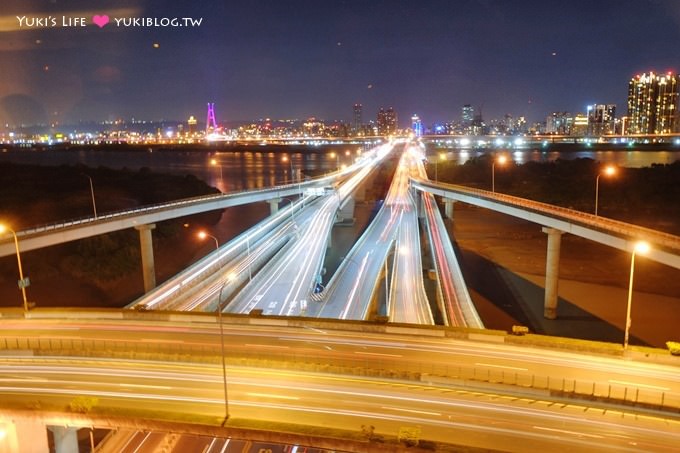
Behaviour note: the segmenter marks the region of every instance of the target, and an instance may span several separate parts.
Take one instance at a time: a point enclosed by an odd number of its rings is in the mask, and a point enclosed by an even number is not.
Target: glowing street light
[[[329,155],[330,158],[335,158],[336,160],[336,170],[339,169],[340,165],[339,162],[339,156],[337,153],[333,152],[332,151]]]
[[[218,323],[220,328],[221,358],[223,381],[224,407],[225,415],[222,424],[223,427],[229,418],[228,394],[227,389],[226,364],[225,355],[224,334],[223,329],[222,316],[223,304],[221,299],[222,291],[224,287],[224,284],[231,282],[235,278],[235,274],[231,273],[228,278],[222,286],[218,294],[218,305],[217,309],[218,319]],[[204,231],[199,231],[197,235],[199,239],[203,240],[209,237],[214,240],[216,250],[219,250],[219,243],[216,237]]]
[[[446,159],[446,154],[444,153],[439,153],[438,158],[439,159],[435,159],[435,181],[438,182],[438,162],[441,161],[445,161]]]
[[[219,166],[220,172],[220,180],[223,180],[223,171],[222,166],[218,161],[218,160],[214,158],[210,160],[210,165],[213,166]]]
[[[507,157],[504,155],[502,155],[492,161],[492,192],[495,193],[495,166],[497,162],[500,165],[504,165],[507,161]]]
[[[202,240],[204,240],[209,237],[213,239],[215,244],[215,248],[219,250],[219,244],[218,239],[214,236],[204,231],[200,231],[197,233],[197,237]]]
[[[293,165],[292,158],[291,160],[288,156],[284,155],[281,160],[284,163],[289,162],[290,164],[290,183],[292,183],[294,182],[293,173],[294,175],[293,169]]]
[[[24,311],[26,313],[29,309],[29,305],[27,300],[26,287],[30,286],[30,281],[28,277],[24,278],[21,261],[20,254],[18,239],[15,231],[6,225],[0,224],[0,235],[6,231],[10,231],[13,236],[14,240],[18,266],[19,276],[18,286],[21,290],[22,294]]]
[[[633,287],[634,265],[636,252],[643,255],[649,252],[650,248],[649,244],[643,241],[635,243],[631,257],[631,267],[630,271],[626,318],[624,340],[623,347],[625,351],[628,347],[629,337],[629,332],[631,324],[631,315],[632,293]]]
[[[598,207],[599,187],[599,180],[601,175],[604,174],[607,176],[613,176],[616,172],[616,168],[610,165],[605,167],[602,171],[599,172],[596,178],[596,182],[595,203],[595,208],[594,215],[598,217]]]

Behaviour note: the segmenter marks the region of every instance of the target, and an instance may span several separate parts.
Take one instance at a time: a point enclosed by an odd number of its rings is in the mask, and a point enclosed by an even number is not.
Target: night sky
[[[98,121],[119,118],[185,120],[191,113],[204,121],[206,101],[215,101],[218,122],[266,118],[307,118],[350,120],[355,101],[364,104],[364,120],[374,119],[379,106],[394,106],[404,127],[412,113],[418,113],[427,126],[437,121],[459,120],[462,103],[482,107],[485,120],[508,113],[537,122],[553,111],[581,112],[588,103],[617,103],[619,115],[624,114],[628,81],[636,72],[680,70],[680,1],[667,0],[450,0],[434,1],[304,0],[195,1],[173,0],[0,0],[0,122],[7,123]],[[113,17],[188,17],[204,19],[199,27],[165,28],[115,27]],[[16,16],[57,18],[58,26],[38,28],[20,25]],[[63,17],[87,17],[88,27],[65,28],[60,25]],[[93,14],[108,14],[113,21],[101,29],[91,23]]]

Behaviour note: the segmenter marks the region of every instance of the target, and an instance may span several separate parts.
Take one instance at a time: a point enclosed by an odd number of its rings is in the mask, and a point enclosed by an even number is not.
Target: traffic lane
[[[657,418],[603,411],[586,412],[585,407],[561,405],[546,401],[535,401],[498,395],[488,395],[419,385],[378,382],[374,380],[328,377],[325,384],[319,382],[318,376],[276,372],[264,377],[259,370],[247,370],[243,377],[235,377],[244,370],[230,370],[231,377],[230,387],[232,414],[237,417],[252,417],[284,422],[294,420],[304,424],[353,428],[358,422],[375,424],[380,432],[386,432],[408,422],[423,426],[423,437],[443,441],[453,434],[468,436],[483,432],[494,437],[495,447],[501,446],[513,437],[523,438],[524,451],[550,447],[556,438],[563,445],[573,445],[582,448],[600,447],[604,440],[610,448],[620,448],[633,443],[639,447],[656,451],[669,451],[680,446],[677,422]],[[179,411],[206,410],[189,398],[174,408]],[[219,406],[223,401],[214,399],[208,402]],[[87,381],[84,385],[97,386],[97,382]],[[152,398],[147,393],[140,398]],[[391,427],[383,427],[377,420]],[[641,418],[646,419],[641,427]],[[661,444],[654,439],[663,439]],[[531,406],[538,403],[540,408]]]
[[[680,375],[675,367],[600,356],[593,356],[501,344],[490,344],[460,340],[442,339],[433,340],[399,335],[362,333],[362,337],[356,337],[356,333],[340,333],[315,329],[282,329],[263,326],[246,328],[231,326],[225,329],[228,353],[272,355],[278,351],[284,359],[291,356],[334,360],[345,359],[345,364],[365,365],[369,367],[386,366],[403,368],[431,373],[435,371],[445,374],[462,366],[517,373],[566,378],[609,384],[632,383],[644,389],[673,392],[680,391]],[[127,341],[133,337],[129,332],[139,332],[139,341],[169,345],[174,343],[204,347],[219,347],[219,326],[173,327],[169,325],[142,327],[138,325],[117,325],[115,331],[106,330],[104,325],[95,323],[90,331],[85,323],[82,328],[70,327],[78,331],[77,335],[60,336],[65,339],[98,338],[114,342]],[[42,331],[16,330],[9,335],[31,336],[32,332],[47,339],[55,337]],[[360,362],[359,357],[366,353],[373,354],[375,360]],[[183,333],[186,340],[177,340],[177,330]],[[128,332],[125,337],[121,337],[119,330]],[[288,335],[277,334],[288,331]],[[198,332],[191,335],[186,332]]]

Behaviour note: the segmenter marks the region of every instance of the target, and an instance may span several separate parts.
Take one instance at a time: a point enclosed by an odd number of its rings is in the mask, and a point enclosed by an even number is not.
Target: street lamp
[[[495,166],[497,162],[500,165],[504,165],[507,161],[507,157],[504,155],[502,155],[492,161],[492,192],[496,193],[495,192]]]
[[[336,160],[336,171],[338,170],[340,166],[339,161],[339,156],[337,153],[333,152],[332,151],[329,155],[330,158],[335,158]]]
[[[221,425],[224,426],[229,418],[227,383],[225,353],[224,336],[222,318],[222,313],[223,307],[221,298],[224,285],[223,283],[218,294],[218,307],[217,305],[218,322],[220,329],[221,355],[224,402],[224,411],[225,413],[223,421]],[[204,231],[199,231],[197,235],[202,240],[208,237],[214,239],[216,251],[219,249],[219,243],[216,237],[209,234]],[[225,284],[233,280],[233,276],[230,275]]]
[[[294,225],[296,225],[295,218],[295,212],[294,214],[295,209],[294,202],[291,198],[285,197],[281,197],[281,200],[285,200],[289,201],[291,210],[291,218]]]
[[[293,164],[292,159],[291,159],[287,156],[284,155],[281,160],[282,160],[283,163],[289,162],[290,164],[290,183],[292,183],[294,182],[293,175]]]
[[[199,239],[203,240],[209,237],[213,239],[214,241],[216,250],[219,249],[219,244],[218,240],[215,236],[211,235],[204,231],[198,231],[197,235]]]
[[[609,165],[604,168],[604,170],[600,171],[597,176],[596,179],[595,205],[595,210],[594,215],[598,217],[598,207],[599,187],[599,181],[600,177],[603,173],[607,176],[613,176],[616,172],[616,167]]]
[[[92,178],[88,175],[84,173],[81,174],[89,179],[90,189],[93,207],[94,214],[94,218],[96,221],[97,217],[97,214],[95,198]]]
[[[220,172],[220,180],[223,180],[223,172],[222,165],[217,161],[218,160],[213,158],[213,159],[210,160],[210,165],[213,166],[219,166]]]
[[[439,159],[435,159],[435,181],[438,182],[438,163],[440,160],[442,161],[446,160],[446,154],[444,153],[439,153],[438,158]]]
[[[629,340],[629,332],[631,324],[631,315],[632,293],[633,287],[634,265],[636,252],[643,255],[649,252],[650,248],[649,244],[643,241],[635,243],[631,257],[631,263],[628,294],[624,340],[623,347],[625,351],[627,349]]]
[[[26,287],[30,285],[30,281],[28,277],[24,278],[21,261],[20,254],[18,239],[15,231],[6,225],[0,224],[0,234],[4,233],[5,231],[9,231],[13,235],[18,264],[19,278],[18,285],[22,293],[24,312],[28,312],[29,306],[27,299]]]
[[[223,327],[222,316],[222,312],[223,308],[222,304],[221,295],[224,284],[219,291],[218,298],[218,321],[220,329],[221,358],[223,381],[224,407],[224,412],[225,412],[223,421],[221,425],[224,426],[229,418],[228,394],[227,389],[226,364],[225,357],[224,331]],[[225,282],[226,283],[230,281],[230,279]]]

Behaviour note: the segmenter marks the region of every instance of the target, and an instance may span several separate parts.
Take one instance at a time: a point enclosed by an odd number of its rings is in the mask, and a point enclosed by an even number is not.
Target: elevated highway
[[[27,251],[107,233],[201,213],[250,203],[281,199],[285,197],[301,195],[306,189],[330,186],[353,171],[352,169],[346,169],[330,176],[298,183],[262,189],[196,197],[104,214],[97,217],[89,217],[36,227],[17,232],[22,251]],[[0,257],[15,254],[14,244],[11,240],[3,240],[0,244]]]
[[[651,250],[646,254],[647,258],[675,268],[680,269],[680,237],[648,228],[566,208],[494,192],[416,178],[411,178],[411,184],[418,190],[440,196],[447,200],[459,201],[489,209],[552,228],[626,251],[632,252],[637,241],[644,240],[650,244]]]
[[[606,345],[587,342],[547,346],[549,339],[536,336],[517,338],[502,333],[457,329],[317,320],[313,323],[295,318],[224,316],[228,366],[229,410],[231,418],[252,419],[271,422],[295,420],[307,426],[333,426],[357,431],[360,425],[374,425],[378,434],[397,433],[400,426],[421,426],[421,438],[439,441],[458,441],[477,447],[526,451],[571,447],[585,451],[636,449],[651,451],[671,451],[680,447],[680,424],[675,414],[680,410],[680,362],[667,354],[634,349],[624,355]],[[112,410],[144,418],[150,414],[143,408],[153,407],[156,414],[211,417],[217,425],[222,404],[217,317],[213,314],[164,313],[105,310],[73,311],[66,317],[54,310],[35,310],[29,319],[13,318],[17,313],[0,313],[0,391],[6,404],[39,398],[45,408],[66,404],[78,396],[99,397],[99,414]]]

